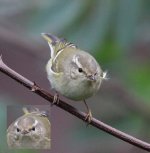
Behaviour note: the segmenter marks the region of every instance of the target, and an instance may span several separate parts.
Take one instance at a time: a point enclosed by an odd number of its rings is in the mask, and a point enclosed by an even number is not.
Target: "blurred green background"
[[[81,48],[91,53],[99,62],[103,70],[108,70],[108,75],[110,79],[102,84],[100,91],[97,95],[87,100],[93,112],[93,116],[114,127],[143,140],[150,142],[150,51],[150,0],[25,0],[0,0],[0,52],[3,56],[3,60],[12,68],[29,79],[36,82],[45,89],[50,90],[50,86],[46,76],[45,67],[50,55],[48,46],[39,33],[45,32],[49,32],[55,35],[66,38]],[[87,128],[83,122],[73,116],[54,106],[51,113],[52,133],[52,147],[51,151],[43,151],[43,153],[51,152],[56,153],[64,153],[68,152],[75,153],[143,153],[146,152],[126,143],[114,137],[96,129],[90,126]],[[32,105],[47,105],[48,102],[28,90],[0,72],[0,153],[10,152],[17,153],[41,152],[42,151],[22,150],[7,150],[5,139],[6,125],[6,105]],[[70,101],[69,103],[81,110],[86,111],[82,103],[74,103]]]

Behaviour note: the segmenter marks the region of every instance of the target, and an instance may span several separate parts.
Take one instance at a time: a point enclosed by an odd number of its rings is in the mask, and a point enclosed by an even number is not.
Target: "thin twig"
[[[2,55],[0,58],[0,71],[4,73],[18,82],[37,94],[47,100],[51,103],[53,102],[53,98],[52,94],[38,86],[33,82],[29,80],[24,77],[7,66],[2,60]],[[140,148],[142,148],[142,149],[150,152],[150,144],[136,138],[118,130],[98,120],[94,118],[93,117],[90,124],[95,127],[104,131],[122,140]],[[54,104],[57,106],[68,112],[84,121],[85,121],[86,114],[85,113],[78,110],[72,106],[68,104],[60,99],[58,104]]]

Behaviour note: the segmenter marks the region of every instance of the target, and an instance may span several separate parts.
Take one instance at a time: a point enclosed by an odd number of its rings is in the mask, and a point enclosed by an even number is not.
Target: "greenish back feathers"
[[[48,42],[50,48],[51,56],[51,57],[54,61],[57,55],[58,57],[58,53],[59,53],[66,47],[72,47],[76,48],[76,46],[72,43],[68,42],[67,40],[63,38],[59,38],[51,34],[46,34],[44,33],[42,34],[43,36]]]

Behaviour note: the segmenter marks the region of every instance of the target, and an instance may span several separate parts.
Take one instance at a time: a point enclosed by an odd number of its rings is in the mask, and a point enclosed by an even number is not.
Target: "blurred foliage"
[[[133,99],[140,99],[143,107],[150,107],[150,78],[149,80],[150,72],[150,0],[69,0],[28,0],[24,1],[16,0],[0,0],[0,27],[16,31],[16,35],[20,35],[20,38],[23,37],[28,40],[33,39],[33,45],[46,45],[40,36],[40,33],[45,32],[49,32],[53,34],[67,38],[70,41],[74,43],[81,48],[86,50],[93,54],[99,62],[104,70],[108,70],[109,77],[113,80],[114,79],[118,80],[123,84],[125,89],[133,96]],[[147,124],[149,116],[145,119],[144,117],[136,116],[138,111],[137,110],[129,109],[130,105],[126,106],[126,103],[121,103],[121,99],[126,95],[116,97],[111,95],[109,92],[103,94],[103,88],[99,96],[95,101],[99,101],[99,97],[104,97],[101,103],[96,104],[96,102],[92,104],[97,106],[93,110],[96,110],[95,114],[102,117],[108,123],[118,128],[149,140],[150,132],[149,133],[150,126]],[[73,148],[78,150],[75,152],[84,152],[91,153],[95,151],[95,148],[90,148],[86,145],[90,143],[93,145],[97,146],[97,152],[118,152],[120,151],[116,144],[112,145],[115,139],[103,133],[97,134],[97,130],[92,128],[87,130],[86,131],[84,126],[79,124],[73,125],[72,129],[68,130],[68,135],[65,141]],[[39,60],[37,60],[38,66],[37,70],[39,74],[42,73],[43,66]],[[4,109],[0,107],[1,111],[0,112],[1,122],[4,122],[5,117],[1,118],[5,113]],[[40,57],[47,52],[44,51],[39,52],[33,50],[34,54]],[[132,149],[123,151],[126,152],[132,152]],[[116,90],[112,92],[118,94],[119,91]],[[0,105],[4,106],[5,100]],[[111,97],[109,103],[107,97]],[[144,127],[145,131],[140,132]],[[114,112],[118,112],[119,117]],[[106,112],[102,115],[100,112]],[[1,125],[0,128],[5,129]]]

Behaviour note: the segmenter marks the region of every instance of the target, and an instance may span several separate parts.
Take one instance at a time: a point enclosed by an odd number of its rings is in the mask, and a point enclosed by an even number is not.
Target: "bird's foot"
[[[85,117],[85,121],[87,122],[87,126],[91,123],[92,119],[92,113],[90,109],[89,108],[88,112]]]
[[[92,113],[87,104],[85,100],[83,101],[86,107],[88,112],[86,116],[85,117],[85,121],[87,122],[87,126],[91,123],[92,117]]]
[[[54,96],[53,101],[51,105],[52,106],[55,104],[59,104],[59,94],[57,92]]]
[[[38,85],[34,82],[33,87],[32,85],[31,91],[34,92],[40,89]]]

